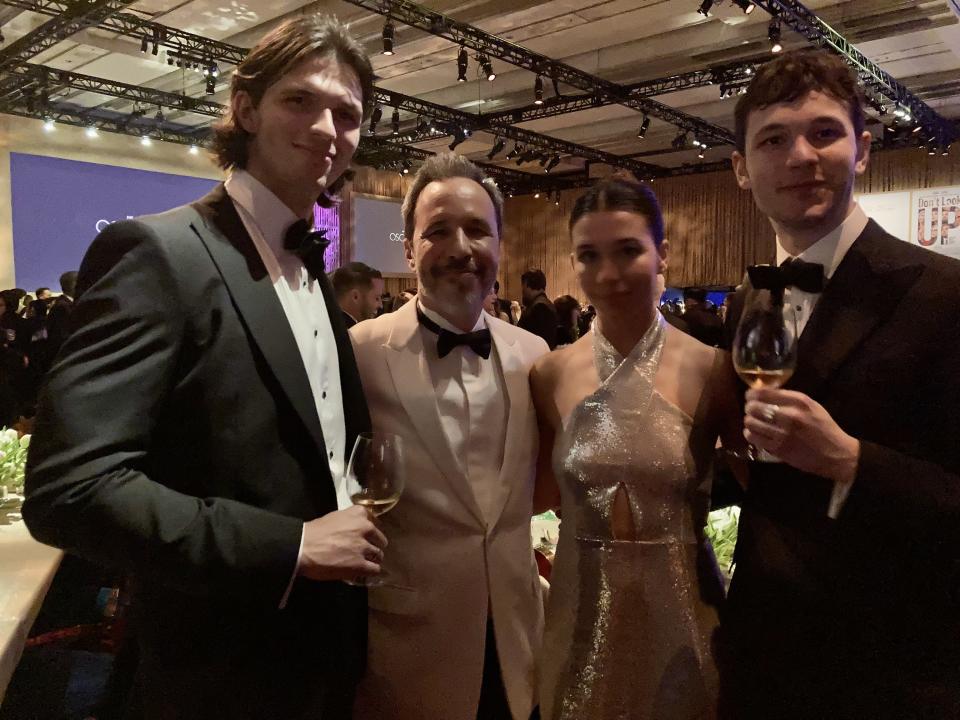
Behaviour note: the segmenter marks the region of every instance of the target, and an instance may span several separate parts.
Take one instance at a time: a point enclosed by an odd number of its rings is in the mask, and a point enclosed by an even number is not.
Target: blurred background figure
[[[557,311],[546,295],[546,277],[541,269],[531,269],[521,275],[521,283],[523,310],[517,325],[522,328],[544,339],[552,351],[556,346]]]
[[[699,288],[686,288],[683,292],[685,310],[682,317],[687,324],[689,334],[704,344],[714,347],[718,347],[722,338],[723,328],[723,323],[713,306],[707,304],[707,293],[705,289]]]
[[[580,304],[577,299],[569,295],[563,295],[556,298],[553,303],[557,314],[556,347],[560,347],[571,344],[580,336],[579,330]]]
[[[379,271],[361,262],[350,262],[331,273],[331,282],[347,328],[351,327],[359,322],[376,317],[382,307],[382,297],[384,290],[382,275]]]

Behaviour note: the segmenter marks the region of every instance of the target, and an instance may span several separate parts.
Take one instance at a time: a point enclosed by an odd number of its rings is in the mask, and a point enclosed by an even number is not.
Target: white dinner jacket
[[[355,717],[364,720],[475,720],[480,693],[488,612],[492,617],[506,694],[514,720],[527,720],[536,702],[534,659],[541,642],[543,615],[540,585],[531,545],[530,524],[537,443],[536,418],[529,391],[529,367],[549,349],[542,339],[496,318],[486,318],[501,368],[509,403],[505,445],[492,521],[487,523],[443,431],[425,352],[436,352],[421,336],[414,301],[396,311],[354,326],[350,331],[374,430],[403,437],[406,487],[398,505],[379,520],[388,540],[383,567],[387,582],[369,591],[369,639],[367,671],[358,693]]]

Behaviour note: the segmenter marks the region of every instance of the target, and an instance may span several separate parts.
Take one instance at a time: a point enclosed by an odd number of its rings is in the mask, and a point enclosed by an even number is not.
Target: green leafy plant
[[[711,543],[718,565],[729,581],[734,569],[733,559],[734,551],[736,545],[740,510],[737,505],[711,511],[708,516],[704,532]]]
[[[20,436],[15,429],[0,429],[0,486],[4,486],[10,492],[22,494],[24,483],[24,472],[31,435]]]

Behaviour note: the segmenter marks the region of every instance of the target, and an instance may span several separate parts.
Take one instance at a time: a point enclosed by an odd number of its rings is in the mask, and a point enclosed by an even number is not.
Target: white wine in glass
[[[403,443],[399,436],[385,433],[360,433],[356,439],[346,472],[347,487],[352,503],[366,508],[372,516],[379,517],[394,508],[400,499],[404,485]],[[351,584],[373,586],[381,584],[382,577],[361,579]]]

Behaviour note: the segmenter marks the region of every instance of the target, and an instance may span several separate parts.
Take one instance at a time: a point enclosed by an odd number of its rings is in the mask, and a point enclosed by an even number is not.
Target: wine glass
[[[404,479],[403,446],[401,438],[394,434],[364,432],[357,436],[346,471],[346,484],[352,503],[366,508],[371,515],[378,517],[391,510],[398,502],[403,491]],[[371,586],[381,585],[381,577],[362,578],[350,584]]]
[[[780,387],[788,381],[795,371],[797,336],[796,317],[792,307],[783,303],[782,291],[753,290],[738,324],[732,351],[732,361],[737,374],[752,389]],[[749,459],[757,459],[763,461],[778,461],[774,456],[751,447]]]

